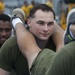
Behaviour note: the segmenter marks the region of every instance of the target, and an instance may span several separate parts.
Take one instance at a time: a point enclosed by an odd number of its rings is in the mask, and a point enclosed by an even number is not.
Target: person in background
[[[10,38],[12,29],[12,27],[10,23],[10,19],[11,19],[8,15],[4,14],[0,14],[0,48],[2,46],[5,41],[9,38]]]
[[[5,9],[4,1],[2,0],[0,0],[0,14],[3,14]]]
[[[25,21],[26,25],[28,23],[26,23],[29,15],[28,6],[28,2],[26,1],[24,1],[24,5],[21,7],[23,11],[24,11],[26,15]]]
[[[30,14],[30,10],[36,5],[35,1],[32,0],[30,6],[29,4],[28,9],[28,10]]]
[[[10,17],[6,14],[0,14],[0,49],[1,47],[4,43],[5,41],[11,37],[12,33],[12,27],[10,22],[11,18],[12,17]],[[16,75],[14,71],[11,71],[10,75]]]
[[[56,15],[56,20],[59,25],[60,25],[61,12],[63,0],[52,0],[53,4],[53,9]]]
[[[75,41],[75,18],[74,20],[75,16],[75,8],[74,8],[70,10],[67,16],[67,25],[64,36],[64,44],[67,44],[73,41]]]
[[[53,8],[53,5],[52,0],[48,0],[46,3],[47,5]]]

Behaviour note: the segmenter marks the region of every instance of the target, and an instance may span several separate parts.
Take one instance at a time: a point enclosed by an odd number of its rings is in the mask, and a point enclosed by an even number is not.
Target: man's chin
[[[42,38],[40,39],[45,41],[49,39],[50,38]]]

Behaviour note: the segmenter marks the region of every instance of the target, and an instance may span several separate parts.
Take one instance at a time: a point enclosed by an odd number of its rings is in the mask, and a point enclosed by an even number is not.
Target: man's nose
[[[48,26],[46,24],[44,27],[44,30],[48,31],[46,30],[48,30]]]
[[[3,30],[2,35],[6,35],[6,32],[4,31]]]

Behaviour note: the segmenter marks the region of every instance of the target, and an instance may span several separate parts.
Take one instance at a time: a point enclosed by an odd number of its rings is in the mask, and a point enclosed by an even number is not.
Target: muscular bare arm
[[[28,60],[29,68],[31,67],[32,63],[38,54],[41,50],[37,45],[35,40],[32,34],[29,32],[28,31],[22,24],[23,23],[17,23],[16,27],[15,28],[17,37],[17,41],[20,49],[24,56],[26,56],[27,60]],[[23,39],[23,40],[22,41],[22,39]]]
[[[64,31],[55,21],[54,23],[55,27],[54,25],[54,31],[52,37],[53,41],[56,46],[56,51],[59,51],[60,49],[60,48],[64,47],[64,40],[63,39]]]

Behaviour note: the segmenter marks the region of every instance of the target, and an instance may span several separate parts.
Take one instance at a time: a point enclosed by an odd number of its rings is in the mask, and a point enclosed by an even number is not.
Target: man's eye
[[[37,24],[44,25],[44,22],[37,22]]]
[[[9,32],[11,31],[11,29],[7,29],[4,31]]]
[[[55,23],[53,22],[49,22],[48,25],[53,25]]]
[[[41,22],[38,24],[45,25],[43,24],[45,23]]]

